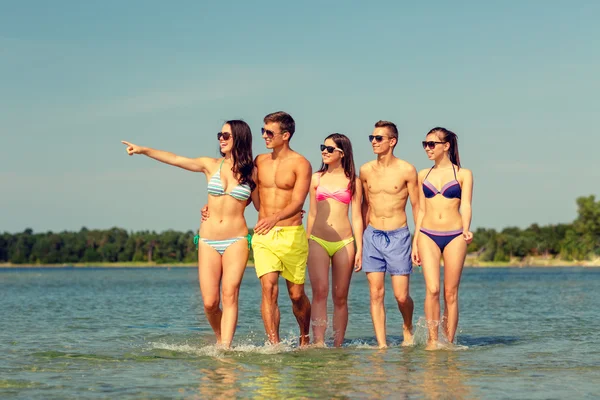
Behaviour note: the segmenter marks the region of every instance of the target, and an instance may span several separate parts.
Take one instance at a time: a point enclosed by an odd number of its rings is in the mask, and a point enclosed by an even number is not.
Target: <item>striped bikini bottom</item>
[[[200,240],[210,246],[214,249],[221,255],[223,255],[225,251],[229,246],[238,241],[244,239],[248,240],[248,244],[249,250],[251,247],[251,240],[252,236],[249,234],[246,236],[242,236],[228,239],[218,240],[211,240],[202,238],[198,235],[194,235],[194,243],[198,249],[198,243]]]

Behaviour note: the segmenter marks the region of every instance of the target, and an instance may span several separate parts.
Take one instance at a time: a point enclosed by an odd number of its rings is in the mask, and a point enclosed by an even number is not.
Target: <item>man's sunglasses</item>
[[[369,142],[371,142],[375,139],[378,143],[383,141],[382,140],[388,136],[376,135],[369,135]]]
[[[231,135],[231,133],[227,132],[218,132],[217,135],[217,139],[220,140],[221,140],[221,138],[226,141],[230,139]]]
[[[277,133],[274,132],[263,128],[261,128],[261,133],[269,138],[273,138]],[[285,133],[287,131],[282,131],[281,134]]]
[[[327,146],[323,144],[321,144],[320,147],[321,152],[327,150],[327,152],[331,154],[332,153],[337,150],[338,151],[342,152],[344,151],[340,149],[332,146]]]
[[[425,149],[429,148],[430,149],[434,149],[437,143],[438,144],[444,144],[448,142],[430,141],[422,141],[423,148]]]

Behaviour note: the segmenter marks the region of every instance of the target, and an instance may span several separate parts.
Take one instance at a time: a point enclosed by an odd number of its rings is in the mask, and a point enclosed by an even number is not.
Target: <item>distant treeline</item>
[[[9,262],[15,264],[58,264],[108,262],[147,262],[166,263],[173,262],[182,263],[193,262],[197,260],[196,247],[193,242],[194,233],[190,231],[186,232],[168,231],[157,233],[152,231],[130,232],[120,228],[114,228],[107,230],[91,230],[83,228],[78,232],[59,232],[34,233],[30,228],[21,233],[13,234],[4,233],[0,238],[0,262]]]
[[[197,253],[192,231],[185,232],[169,231],[158,233],[152,231],[130,232],[120,228],[114,228],[107,230],[90,230],[83,227],[79,232],[35,233],[30,229],[15,234],[5,233],[0,236],[0,262],[18,264],[53,264],[130,262],[181,263],[193,263],[197,261]],[[474,239],[468,249],[469,253],[476,253],[480,261],[508,261],[514,257],[539,256],[543,255],[561,258],[565,260],[583,260],[600,255],[600,201],[596,201],[594,196],[577,198],[578,216],[573,223],[543,226],[534,224],[524,230],[516,227],[506,228],[499,232],[493,229],[478,228],[474,233]],[[254,260],[251,251],[250,260]]]
[[[499,232],[492,229],[478,228],[474,234],[474,238],[468,249],[470,253],[476,252],[480,261],[509,261],[512,257],[523,258],[529,256],[547,256],[558,257],[564,260],[584,260],[600,255],[600,201],[595,201],[595,196],[577,197],[578,217],[570,224],[564,224],[541,226],[534,224],[523,230],[516,227],[508,227]]]

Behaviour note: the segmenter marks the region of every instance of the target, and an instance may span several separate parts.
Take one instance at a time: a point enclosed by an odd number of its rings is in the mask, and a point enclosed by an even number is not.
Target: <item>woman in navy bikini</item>
[[[203,300],[205,314],[216,336],[217,344],[226,348],[230,347],[235,331],[238,315],[238,296],[242,278],[247,264],[249,253],[249,242],[247,225],[244,216],[244,211],[255,191],[255,173],[252,152],[252,139],[250,127],[243,121],[233,120],[226,122],[217,134],[222,158],[186,158],[169,152],[143,147],[124,141],[129,155],[142,154],[161,162],[191,171],[204,173],[208,179],[208,205],[211,211],[211,218],[202,223],[199,234],[193,239],[198,245],[198,264],[200,288]],[[222,300],[223,309],[219,308]],[[222,286],[222,299],[220,292]]]
[[[438,328],[440,324],[440,259],[444,261],[444,313],[441,324],[445,336],[449,343],[454,342],[459,317],[458,304],[458,290],[468,244],[472,241],[474,235],[470,231],[473,182],[472,172],[461,167],[456,134],[444,128],[438,127],[430,130],[422,144],[429,159],[434,161],[434,166],[419,172],[419,186],[422,191],[420,198],[420,207],[413,242],[412,257],[415,264],[422,265],[426,288],[426,292],[424,309],[429,331],[429,338],[426,349],[431,350],[438,348]]]
[[[312,177],[309,194],[310,204],[307,222],[307,235],[309,239],[308,270],[312,291],[311,319],[313,330],[313,343],[317,346],[324,346],[327,323],[327,303],[329,288],[329,266],[332,266],[333,327],[334,347],[340,347],[343,342],[348,321],[348,311],[347,300],[353,265],[355,273],[361,269],[363,223],[361,213],[362,187],[359,179],[356,175],[351,142],[344,134],[335,133],[328,136],[320,147],[322,158],[321,168]],[[351,222],[348,216],[350,204],[352,212]]]

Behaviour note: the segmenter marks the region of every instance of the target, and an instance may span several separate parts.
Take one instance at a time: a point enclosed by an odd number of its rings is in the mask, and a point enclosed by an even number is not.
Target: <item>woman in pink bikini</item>
[[[212,218],[202,223],[199,234],[193,239],[198,245],[198,262],[199,280],[206,316],[216,336],[217,344],[229,348],[234,335],[238,317],[238,299],[240,286],[249,256],[249,243],[248,230],[244,214],[246,207],[255,193],[256,183],[252,151],[252,139],[250,127],[242,120],[232,120],[226,122],[217,136],[220,148],[221,158],[202,157],[198,158],[187,158],[169,152],[143,147],[124,141],[129,155],[142,154],[161,162],[194,172],[204,173],[208,180],[208,205],[212,211]],[[222,300],[222,311],[220,306]]]
[[[353,265],[355,273],[361,269],[363,223],[361,214],[362,188],[359,179],[356,175],[351,142],[344,134],[335,133],[328,136],[321,146],[322,162],[321,168],[312,177],[310,188],[310,205],[307,222],[307,235],[309,239],[308,271],[312,290],[312,303],[311,320],[313,332],[313,343],[317,346],[325,346],[325,334],[327,326],[327,303],[329,288],[329,266],[331,265],[332,281],[334,346],[340,347],[343,342],[348,321],[348,311],[347,300]],[[348,217],[350,204],[352,219]]]
[[[418,173],[419,186],[422,190],[420,198],[420,206],[413,240],[412,257],[415,264],[422,265],[425,280],[426,292],[424,309],[429,331],[429,337],[426,349],[433,350],[439,347],[438,336],[438,329],[441,323],[444,335],[449,343],[453,343],[458,323],[458,290],[468,244],[472,241],[474,235],[470,231],[473,182],[472,172],[461,167],[456,134],[444,128],[438,127],[428,132],[426,139],[422,143],[428,157],[435,165]],[[444,315],[440,322],[440,262],[443,257],[444,267]]]

